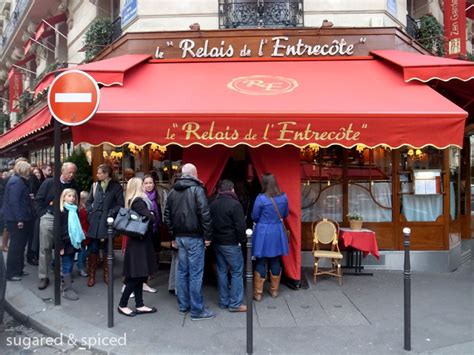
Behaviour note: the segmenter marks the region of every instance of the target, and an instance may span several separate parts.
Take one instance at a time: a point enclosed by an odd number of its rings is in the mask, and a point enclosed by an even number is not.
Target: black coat
[[[149,210],[144,200],[138,197],[131,205],[132,210],[139,214],[150,218],[149,228],[143,239],[129,237],[126,248],[124,257],[123,276],[129,278],[147,277],[153,274],[158,270],[153,247],[153,240],[152,225],[155,219],[155,217]]]
[[[27,180],[15,174],[9,178],[5,188],[3,207],[4,222],[24,222],[33,221],[33,214],[31,200],[29,193],[29,188]]]
[[[100,183],[94,183],[91,189],[90,196],[86,203],[86,207],[88,212],[88,223],[89,221],[88,237],[91,238],[98,239],[107,238],[107,218],[110,216],[115,217],[119,209],[124,206],[124,201],[123,190],[121,186],[118,182],[111,180],[109,183],[105,192],[103,190]],[[95,188],[93,186],[97,184]]]
[[[246,242],[246,237],[245,233],[246,223],[243,208],[239,201],[235,198],[226,194],[218,194],[216,198],[210,203],[210,210],[213,223],[213,244],[233,245]]]
[[[183,236],[188,237],[199,237],[208,240],[212,240],[212,221],[210,213],[205,189],[202,183],[193,177],[189,176],[184,176],[178,179],[168,196],[165,212],[165,223],[173,240],[177,237]]]

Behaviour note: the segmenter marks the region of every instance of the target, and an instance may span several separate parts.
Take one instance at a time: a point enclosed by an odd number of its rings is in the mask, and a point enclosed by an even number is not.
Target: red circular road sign
[[[88,74],[79,70],[72,69],[64,72],[57,76],[52,83],[48,92],[48,103],[49,109],[54,118],[65,125],[72,126],[80,125],[88,121],[96,112],[99,104],[100,94],[99,88],[97,82]]]

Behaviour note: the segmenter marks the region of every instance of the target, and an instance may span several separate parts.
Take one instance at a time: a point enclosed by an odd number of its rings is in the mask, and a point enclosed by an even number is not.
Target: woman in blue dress
[[[280,217],[285,218],[288,216],[288,200],[286,194],[281,192],[276,179],[271,173],[264,173],[262,180],[262,193],[257,196],[252,213],[252,219],[256,224],[254,228],[252,251],[253,255],[256,259],[256,265],[254,275],[254,299],[260,301],[262,297],[267,265],[270,271],[271,280],[270,293],[272,297],[277,297],[282,270],[280,260],[280,256],[288,254],[288,242],[286,233]]]

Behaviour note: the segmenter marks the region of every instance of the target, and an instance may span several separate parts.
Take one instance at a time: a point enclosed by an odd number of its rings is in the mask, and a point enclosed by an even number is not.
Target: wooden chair
[[[327,219],[325,219],[313,223],[312,229],[313,237],[313,244],[314,268],[313,270],[314,284],[316,284],[316,279],[318,275],[327,275],[334,276],[339,278],[339,284],[342,285],[342,273],[341,264],[343,256],[339,249],[338,242],[338,231],[339,227],[337,222],[331,221]],[[329,269],[320,269],[318,265],[321,258],[331,259],[331,263],[332,267]]]

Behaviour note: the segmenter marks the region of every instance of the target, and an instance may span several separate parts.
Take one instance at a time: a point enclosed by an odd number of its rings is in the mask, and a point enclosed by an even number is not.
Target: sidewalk
[[[20,282],[7,282],[7,309],[15,316],[53,338],[61,335],[67,339],[81,339],[89,342],[126,341],[126,346],[97,344],[92,348],[119,354],[184,354],[199,353],[222,354],[246,354],[246,313],[232,313],[217,308],[217,292],[215,286],[204,284],[204,301],[217,315],[215,319],[197,322],[179,314],[175,298],[167,292],[168,270],[160,270],[150,284],[159,289],[157,294],[145,293],[145,304],[158,307],[158,313],[127,318],[116,312],[121,286],[122,257],[117,253],[115,260],[114,328],[107,328],[107,289],[102,280],[102,269],[98,274],[98,283],[92,288],[87,287],[85,278],[75,277],[74,285],[81,298],[73,303],[62,298],[62,306],[55,307],[52,299],[54,290],[51,284],[44,292],[37,289],[36,268],[28,265],[27,270],[30,274]],[[373,277],[344,276],[342,288],[334,278],[320,278],[316,286],[312,283],[311,270],[305,270],[310,289],[294,291],[282,285],[280,296],[274,300],[266,293],[262,302],[254,303],[254,354],[403,354],[403,272],[375,271]],[[453,273],[412,273],[412,354],[471,354],[474,347],[473,267],[472,261]],[[129,306],[135,306],[132,298]]]

